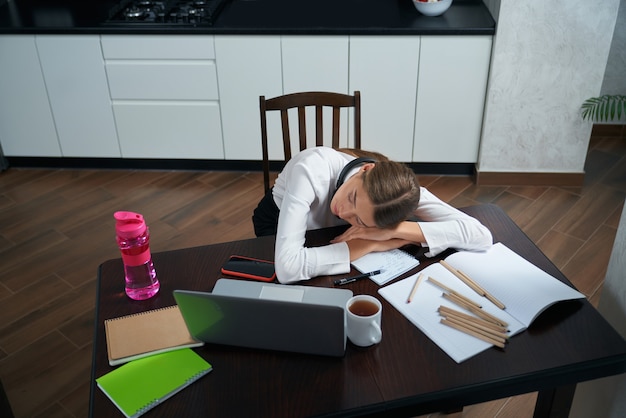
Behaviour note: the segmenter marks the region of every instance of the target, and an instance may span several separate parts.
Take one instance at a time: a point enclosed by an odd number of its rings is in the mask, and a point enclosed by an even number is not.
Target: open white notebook
[[[439,263],[431,265],[421,271],[426,277],[420,284],[411,302],[407,304],[407,298],[411,291],[419,273],[393,284],[380,289],[379,293],[450,356],[459,363],[491,347],[488,343],[440,323],[438,308],[442,305],[458,310],[463,309],[442,296],[443,290],[425,279],[432,277],[457,292],[479,303],[483,310],[507,322],[511,336],[525,330],[539,314],[556,302],[584,298],[584,295],[548,274],[517,254],[501,243],[497,243],[485,252],[457,252],[447,257],[446,261],[455,268],[465,273],[505,305],[505,310],[500,309],[484,297],[480,296]]]

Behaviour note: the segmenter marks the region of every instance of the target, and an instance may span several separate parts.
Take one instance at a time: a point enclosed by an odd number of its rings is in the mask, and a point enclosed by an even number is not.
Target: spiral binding
[[[111,318],[104,321],[106,322],[120,320],[131,317],[139,316],[147,314],[154,312],[163,311],[176,308],[177,306],[178,305],[173,305],[167,307],[157,308],[150,310],[136,313],[114,318]]]
[[[179,387],[167,394],[161,399],[154,399],[150,402],[136,411],[134,416],[139,416],[163,402],[179,392],[199,379],[206,374],[212,370],[209,368],[201,371],[197,373],[186,379],[184,384],[180,385]]]

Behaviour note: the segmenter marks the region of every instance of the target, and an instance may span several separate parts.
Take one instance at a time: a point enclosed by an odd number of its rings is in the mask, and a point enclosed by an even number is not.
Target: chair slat
[[[298,106],[298,118],[299,140],[299,150],[301,151],[307,147],[306,142],[306,110],[305,106]],[[285,161],[289,161],[286,158]]]
[[[361,127],[360,92],[355,90],[354,95],[349,95],[331,92],[308,92],[294,93],[275,97],[270,99],[260,96],[261,136],[263,162],[262,163],[264,185],[266,192],[270,189],[269,176],[269,160],[267,124],[267,111],[280,111],[284,158],[285,164],[292,157],[289,127],[289,109],[297,108],[298,120],[298,133],[299,151],[306,149],[308,144],[306,129],[306,107],[315,106],[315,146],[324,146],[324,133],[323,124],[324,107],[332,107],[332,130],[331,147],[340,149],[341,129],[341,108],[352,108],[353,120],[354,143],[352,148],[361,149]]]
[[[315,108],[316,126],[316,146],[322,146],[323,144],[323,106],[319,105],[318,104]]]
[[[281,122],[282,126],[283,146],[285,158],[286,160],[291,159],[290,133],[289,128],[288,111],[285,109],[281,111]]]
[[[332,122],[332,147],[334,148],[338,148],[339,146],[339,139],[340,117],[340,108],[338,107],[333,107]]]

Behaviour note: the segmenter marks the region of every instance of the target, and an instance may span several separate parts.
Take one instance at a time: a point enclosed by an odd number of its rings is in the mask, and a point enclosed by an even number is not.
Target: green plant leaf
[[[604,95],[599,97],[593,97],[585,100],[581,106],[583,120],[602,121],[620,120],[623,115],[626,115],[626,96],[622,95]]]

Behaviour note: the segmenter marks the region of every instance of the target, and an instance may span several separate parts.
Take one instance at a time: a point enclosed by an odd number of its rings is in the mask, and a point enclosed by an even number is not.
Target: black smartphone
[[[258,259],[242,256],[232,255],[226,263],[222,267],[221,271],[223,274],[257,280],[268,282],[273,281],[276,277],[274,263],[270,261]]]

